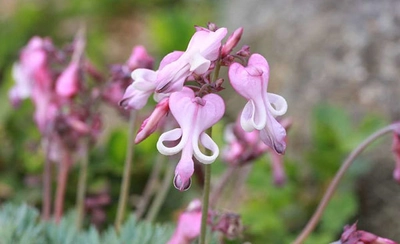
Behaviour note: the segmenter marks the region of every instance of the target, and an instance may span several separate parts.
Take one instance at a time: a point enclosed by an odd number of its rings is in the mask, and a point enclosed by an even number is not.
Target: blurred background
[[[399,97],[400,91],[400,2],[395,0],[338,1],[334,0],[248,0],[197,1],[193,0],[74,0],[68,1],[0,0],[0,201],[25,202],[38,207],[41,203],[41,176],[44,154],[39,150],[40,136],[32,120],[33,105],[27,100],[17,111],[10,106],[7,93],[12,84],[11,67],[18,58],[19,51],[33,35],[51,37],[57,46],[70,42],[81,24],[87,27],[87,55],[106,77],[111,64],[126,62],[134,45],[144,45],[157,61],[172,50],[184,50],[194,31],[194,25],[206,26],[209,21],[228,28],[230,33],[240,26],[245,30],[239,46],[247,44],[252,52],[260,53],[268,59],[271,71],[269,91],[284,96],[289,104],[288,117],[292,118],[293,125],[290,131],[285,166],[288,177],[286,185],[279,188],[273,185],[268,156],[254,163],[245,186],[235,194],[230,194],[217,207],[241,213],[245,230],[243,240],[259,243],[289,243],[305,224],[341,163],[351,150],[376,129],[398,119],[400,115]],[[400,188],[391,177],[394,164],[390,149],[391,139],[389,135],[359,157],[344,179],[327,210],[320,225],[307,243],[327,243],[339,238],[343,226],[358,221],[359,228],[395,240],[400,240],[400,213],[398,209]],[[116,209],[125,153],[127,123],[110,108],[104,106],[104,121],[102,139],[91,154],[88,194],[94,196],[106,192],[113,201],[103,209],[107,217],[100,226],[112,224]],[[142,192],[157,153],[155,148],[156,134],[137,147],[133,174],[131,207],[135,201],[135,196]],[[175,220],[178,212],[194,197],[200,197],[200,187],[195,186],[183,194],[172,188],[158,218],[159,222]],[[229,99],[230,89],[223,92],[228,100],[228,122],[232,121],[245,102],[240,99]],[[70,208],[74,206],[77,176],[76,168],[71,174],[66,206]],[[216,161],[214,182],[225,167]],[[217,141],[222,145],[222,132],[216,132]]]

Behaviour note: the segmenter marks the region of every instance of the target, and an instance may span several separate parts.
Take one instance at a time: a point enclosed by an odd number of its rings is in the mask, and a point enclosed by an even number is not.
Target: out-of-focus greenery
[[[241,213],[250,239],[257,243],[289,243],[304,226],[315,210],[328,185],[345,158],[360,142],[384,124],[383,120],[376,116],[367,116],[357,125],[353,124],[349,116],[341,109],[326,105],[320,105],[314,109],[312,121],[312,136],[308,151],[304,152],[303,160],[297,161],[285,156],[285,166],[288,178],[287,183],[283,188],[277,188],[270,183],[272,179],[269,165],[265,161],[265,157],[255,164],[248,182],[249,197],[242,207]],[[362,157],[350,168],[328,206],[316,231],[305,242],[310,244],[329,243],[338,238],[338,234],[342,231],[343,226],[349,223],[357,212],[358,206],[354,186],[356,177],[368,167],[368,159]],[[290,141],[288,150],[290,152]]]
[[[172,50],[184,50],[194,30],[193,25],[204,25],[214,17],[213,6],[211,2],[172,0],[167,1],[155,0],[126,1],[122,0],[75,0],[62,2],[56,1],[16,1],[19,5],[10,17],[2,18],[0,24],[0,137],[1,141],[0,154],[0,201],[25,202],[40,208],[41,202],[41,178],[44,156],[40,143],[40,136],[32,120],[33,106],[26,100],[18,110],[12,109],[7,98],[8,88],[12,85],[11,70],[12,63],[18,59],[18,51],[33,35],[50,36],[59,45],[71,40],[72,36],[64,35],[64,29],[72,23],[86,22],[88,32],[88,55],[105,75],[109,64],[105,58],[112,47],[107,46],[105,42],[113,22],[125,17],[127,21],[135,21],[135,17],[140,16],[143,22],[158,59]],[[254,243],[289,243],[301,229],[313,212],[329,182],[345,157],[362,139],[382,124],[381,119],[373,116],[365,118],[361,123],[354,125],[347,114],[340,109],[325,105],[315,108],[312,122],[312,140],[308,150],[294,161],[290,156],[285,157],[285,166],[288,177],[287,184],[281,189],[272,185],[271,170],[264,158],[255,163],[247,182],[248,193],[240,209],[245,227],[244,240]],[[113,235],[106,229],[112,222],[115,215],[125,154],[127,137],[127,128],[115,128],[91,151],[88,180],[88,194],[95,194],[107,188],[113,202],[104,208],[107,214],[107,221],[104,226],[105,234],[100,234],[92,228],[86,233],[95,238]],[[329,206],[318,229],[306,243],[328,243],[334,240],[342,228],[358,210],[352,183],[363,167],[362,161],[351,169]],[[136,148],[131,191],[131,196],[141,193],[157,154],[155,147],[157,135],[153,135]],[[201,196],[200,188],[195,183],[189,192],[181,193],[171,188],[158,219],[163,221],[172,220],[178,208],[184,207],[191,198]],[[38,213],[28,207],[15,208],[7,205],[0,213],[0,217],[6,211],[8,215],[23,213],[27,220],[19,223],[17,218],[13,228],[26,228],[16,225],[28,225],[32,234],[41,232],[45,227],[37,221]],[[71,210],[75,203],[77,179],[77,166],[71,173],[67,191],[66,208]],[[120,58],[120,63],[125,62],[130,52],[131,46],[126,49],[126,56]],[[223,166],[217,162],[212,166],[219,172],[223,171]],[[58,231],[71,226],[65,221]],[[216,129],[214,134],[221,139],[221,130]],[[138,43],[132,38],[132,46]],[[73,24],[74,30],[79,28]]]

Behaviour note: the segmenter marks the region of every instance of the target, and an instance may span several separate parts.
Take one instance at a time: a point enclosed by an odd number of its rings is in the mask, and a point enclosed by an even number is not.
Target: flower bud
[[[56,82],[56,93],[61,96],[66,97],[71,97],[75,95],[79,90],[79,67],[77,62],[71,62],[68,67],[64,70],[58,78]]]
[[[153,133],[157,128],[160,121],[166,116],[169,111],[169,98],[167,97],[160,101],[156,106],[153,112],[152,113],[142,124],[135,139],[135,144],[139,143],[145,139]]]
[[[240,28],[236,29],[228,39],[226,43],[222,46],[221,51],[221,56],[222,58],[228,55],[237,44],[240,40],[243,33],[243,29],[241,26]]]

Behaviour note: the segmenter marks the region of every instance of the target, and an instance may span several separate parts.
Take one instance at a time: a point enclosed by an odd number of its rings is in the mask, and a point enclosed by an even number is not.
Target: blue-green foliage
[[[64,217],[58,225],[51,221],[47,222],[41,221],[37,210],[25,204],[19,206],[8,203],[0,207],[0,228],[1,244],[24,244],[28,243],[33,244],[109,244],[120,244],[124,243],[139,244],[143,244],[166,243],[171,236],[173,231],[173,226],[169,225],[154,225],[147,222],[137,222],[132,214],[121,229],[121,233],[117,234],[112,226],[105,231],[101,233],[91,225],[88,230],[78,231],[75,226],[75,215],[72,211]]]

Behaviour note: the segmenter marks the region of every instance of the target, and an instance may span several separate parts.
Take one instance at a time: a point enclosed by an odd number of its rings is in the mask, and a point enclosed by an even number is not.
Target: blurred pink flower
[[[44,48],[45,44],[45,40],[39,37],[35,37],[31,38],[27,45],[22,49],[19,59],[19,62],[14,63],[12,75],[16,83],[10,90],[9,95],[11,102],[16,107],[20,102],[20,101],[29,97],[32,95],[32,90],[34,85],[40,84],[44,85],[49,82],[50,78],[50,74],[47,67],[47,54]]]
[[[61,96],[64,97],[71,97],[75,95],[79,90],[79,64],[76,62],[72,61],[67,67],[61,74],[58,78],[56,82],[56,93]]]
[[[357,230],[357,225],[356,223],[350,226],[348,225],[344,227],[344,231],[342,235],[340,240],[330,244],[397,244],[397,242],[384,238],[378,236],[371,233],[365,231]]]
[[[392,147],[392,151],[394,155],[395,161],[395,168],[393,172],[393,176],[395,180],[399,183],[400,183],[400,134],[399,134],[395,132],[393,135]]]
[[[201,219],[202,215],[201,210],[201,201],[197,199],[191,202],[185,212],[181,213],[179,217],[176,229],[171,238],[166,244],[189,244],[196,238],[200,235]]]

